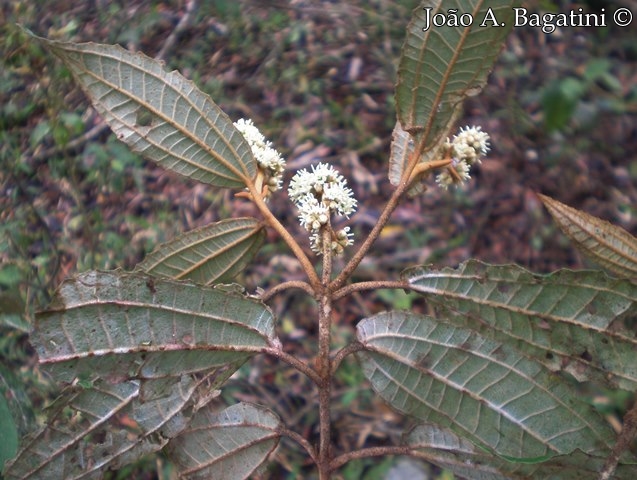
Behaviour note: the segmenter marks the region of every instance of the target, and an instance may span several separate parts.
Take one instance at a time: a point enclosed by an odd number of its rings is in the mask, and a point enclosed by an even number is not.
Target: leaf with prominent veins
[[[94,106],[120,140],[136,151],[165,168],[202,182],[221,187],[239,188],[247,186],[256,175],[256,162],[246,141],[229,118],[211,99],[177,71],[167,72],[162,63],[139,53],[132,53],[118,46],[84,43],[80,44],[52,41],[30,35],[62,60],[71,71]]]
[[[193,412],[211,398],[210,392],[219,387],[252,355],[281,344],[275,336],[273,315],[265,305],[235,292],[157,278],[142,274],[115,272],[87,272],[64,282],[47,310],[38,314],[31,339],[44,369],[58,382],[69,385],[58,402],[59,408],[51,408],[46,428],[28,441],[6,473],[8,478],[24,478],[34,474],[43,479],[99,478],[103,469],[126,465],[145,454],[158,450],[186,427]]]
[[[508,346],[485,338],[470,330],[459,328],[430,317],[408,312],[385,312],[363,320],[357,325],[357,337],[365,348],[357,354],[362,362],[365,375],[379,394],[394,407],[423,421],[446,427],[489,452],[513,461],[536,462],[580,449],[585,453],[602,455],[610,450],[615,438],[613,432],[599,414],[582,401],[578,392],[571,384]]]
[[[50,480],[67,479],[102,479],[104,470],[120,468],[143,456],[162,449],[171,438],[185,428],[188,414],[181,413],[190,405],[199,384],[192,378],[175,379],[163,389],[165,393],[160,396],[142,398],[140,382],[133,380],[117,383],[101,380],[95,382],[88,388],[77,387],[70,392],[66,392],[49,410],[50,414],[45,428],[29,438],[26,444],[4,473],[6,479],[19,479],[34,478]]]
[[[430,424],[423,424],[415,427],[404,436],[404,443],[415,449],[428,460],[462,478],[473,478],[483,480],[527,480],[531,479],[554,480],[594,480],[598,479],[606,457],[588,455],[578,450],[568,455],[560,455],[540,463],[515,463],[489,454],[448,429]],[[635,476],[635,465],[620,464],[614,474],[614,480],[633,480]]]
[[[517,3],[512,0],[487,1],[483,0],[462,1],[458,0],[425,0],[417,7],[407,28],[407,36],[403,46],[395,95],[398,119],[404,130],[412,134],[418,142],[425,141],[428,146],[435,147],[440,139],[448,134],[465,98],[477,94],[486,83],[487,76],[499,54],[503,42],[513,25],[513,6]],[[437,14],[446,14],[454,9],[458,18],[473,19],[473,24],[465,27],[443,25],[431,26],[431,18]],[[489,12],[504,25],[493,29],[480,26]],[[487,17],[487,25],[491,25],[491,17]]]
[[[199,411],[193,418],[191,423],[169,446],[168,451],[171,457],[180,467],[182,479],[219,479],[224,478],[240,480],[247,478],[259,465],[263,463],[279,443],[281,424],[279,418],[269,410],[261,406],[244,403],[238,403],[218,412],[214,412],[207,408]]]
[[[239,218],[220,221],[185,233],[170,242],[161,245],[140,263],[137,268],[151,275],[160,275],[175,279],[187,279],[207,285],[229,281],[243,269],[256,253],[264,240],[265,233],[263,224],[252,218]]]
[[[229,363],[241,362],[275,343],[273,314],[262,302],[217,289],[156,278],[145,275],[114,272],[87,272],[63,283],[49,308],[38,314],[32,340],[41,361],[60,381],[69,382],[82,375],[131,378],[151,378],[203,371]]]
[[[411,289],[426,295],[430,301],[437,305],[446,319],[456,325],[471,328],[492,339],[506,343],[513,342],[518,350],[542,363],[553,371],[565,371],[581,381],[593,381],[630,390],[637,388],[637,364],[634,359],[637,342],[629,324],[637,313],[637,285],[629,280],[610,278],[602,272],[561,270],[548,275],[536,275],[516,265],[488,265],[472,259],[455,269],[439,269],[416,267],[404,271],[403,278],[411,284]]]
[[[627,231],[620,227],[571,207],[549,197],[540,194],[538,195],[560,228],[573,242],[579,250],[599,265],[620,276],[631,278],[637,278],[637,239]]]

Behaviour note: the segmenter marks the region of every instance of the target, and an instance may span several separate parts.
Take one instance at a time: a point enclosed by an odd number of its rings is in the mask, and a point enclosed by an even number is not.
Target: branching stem
[[[314,297],[315,293],[314,289],[307,282],[299,281],[287,281],[276,285],[262,294],[260,298],[263,302],[267,302],[274,296],[282,291],[293,288],[297,288],[302,290],[306,292],[310,296]]]
[[[449,158],[433,161],[420,163],[415,166],[409,178],[408,185],[410,185],[421,175],[433,169],[445,167],[451,164],[452,160]]]
[[[330,469],[333,471],[339,468],[351,460],[371,457],[391,455],[410,455],[414,450],[408,446],[385,446],[383,447],[375,447],[365,448],[355,451],[345,453],[333,459],[330,465]]]
[[[330,413],[331,391],[331,383],[332,377],[330,356],[332,309],[332,298],[330,289],[325,287],[319,296],[319,345],[317,362],[318,366],[318,371],[321,381],[318,385],[319,401],[319,430],[320,434],[318,467],[320,480],[329,480],[331,473],[329,466],[331,459],[331,418]],[[323,261],[322,284],[328,285],[331,277],[332,267],[332,251],[331,242],[332,230],[329,223],[321,228]]]
[[[407,282],[399,281],[369,281],[365,282],[360,282],[347,285],[334,292],[333,299],[336,300],[350,295],[355,292],[368,290],[389,289],[410,289],[411,285]]]
[[[314,462],[318,464],[318,460],[317,456],[316,451],[310,443],[302,436],[295,432],[283,427],[280,432],[281,434],[286,436],[290,438],[296,442],[303,447]]]
[[[290,233],[279,221],[270,210],[256,185],[252,182],[247,182],[247,186],[249,190],[251,199],[265,218],[268,223],[281,237],[290,248],[299,261],[307,276],[310,284],[315,291],[320,291],[321,282],[315,270],[314,266],[298,243]]]
[[[295,356],[285,352],[279,347],[270,347],[261,351],[264,353],[273,356],[286,363],[300,372],[304,374],[320,388],[322,381],[322,379],[317,372],[301,360]]]
[[[359,249],[345,266],[339,275],[331,283],[330,288],[334,291],[342,287],[360,263],[374,243],[389,220],[392,214],[399,204],[402,197],[411,185],[411,182],[414,178],[412,174],[418,165],[425,147],[424,142],[420,142],[417,149],[412,154],[404,171],[400,182],[385,206],[372,230]]]
[[[355,353],[364,349],[363,345],[356,341],[349,344],[343,348],[339,350],[332,360],[331,365],[331,375],[333,376],[345,357],[353,353]]]
[[[631,409],[625,414],[623,428],[619,436],[616,441],[615,445],[608,457],[599,475],[599,480],[607,480],[612,479],[622,454],[629,449],[637,435],[637,402],[636,400]]]

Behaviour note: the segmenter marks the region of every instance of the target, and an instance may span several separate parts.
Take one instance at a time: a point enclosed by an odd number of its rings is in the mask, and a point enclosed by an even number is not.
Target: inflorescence
[[[461,128],[459,133],[452,138],[451,142],[448,138],[442,149],[442,154],[451,158],[453,162],[436,176],[436,183],[443,188],[446,189],[451,185],[463,183],[470,178],[469,172],[472,165],[481,162],[481,158],[489,152],[489,135],[481,130],[481,126],[473,127]]]
[[[346,246],[353,245],[353,234],[348,226],[336,231],[332,230],[330,221],[333,214],[347,217],[355,211],[357,203],[343,176],[330,165],[319,162],[309,171],[305,169],[298,171],[291,180],[288,191],[290,198],[298,208],[300,224],[310,233],[310,247],[316,254],[324,253],[324,227],[329,229],[332,253],[341,254]],[[450,158],[451,162],[436,178],[436,183],[446,190],[450,185],[461,184],[470,178],[469,172],[472,165],[481,162],[481,158],[489,152],[489,135],[478,127],[463,127],[451,140],[447,139],[441,149],[442,158]],[[234,125],[244,137],[250,146],[262,176],[263,192],[265,198],[281,187],[285,161],[279,152],[272,147],[272,143],[265,138],[251,120],[239,119]]]
[[[345,178],[331,166],[320,162],[309,171],[305,169],[298,171],[292,179],[288,191],[290,197],[299,210],[299,219],[302,226],[311,233],[310,239],[311,249],[320,255],[324,248],[321,227],[330,226],[330,216],[334,214],[347,217],[355,211],[357,202],[353,195],[352,189],[347,188]],[[342,253],[345,247],[353,243],[353,234],[348,226],[332,233],[330,247],[333,253],[338,254]]]
[[[266,196],[275,191],[281,189],[282,177],[285,166],[285,161],[277,150],[273,148],[272,142],[266,140],[265,138],[251,120],[239,119],[234,125],[244,137],[248,143],[257,162],[259,169],[263,174],[263,185],[267,186]]]

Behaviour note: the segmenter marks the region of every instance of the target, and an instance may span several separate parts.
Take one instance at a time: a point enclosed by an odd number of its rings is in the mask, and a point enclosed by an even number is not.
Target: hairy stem
[[[282,291],[293,288],[297,288],[302,290],[306,292],[310,296],[314,297],[315,293],[313,288],[308,283],[301,281],[287,281],[276,285],[265,292],[259,297],[263,302],[267,302],[274,296]]]
[[[319,456],[318,467],[320,480],[326,480],[330,478],[331,472],[329,466],[331,459],[331,420],[330,411],[331,389],[331,362],[330,358],[332,305],[332,301],[330,289],[324,287],[318,299],[319,303],[319,345],[317,362],[318,372],[322,382],[318,385],[319,395]],[[332,270],[332,257],[331,240],[332,230],[329,222],[321,230],[323,249],[323,263],[322,282],[323,286],[328,286]]]
[[[331,375],[333,376],[345,357],[353,353],[355,353],[364,349],[363,345],[356,341],[354,341],[346,346],[339,350],[333,358],[331,364],[331,368],[332,370]]]
[[[278,347],[272,347],[261,350],[261,352],[272,356],[286,363],[300,372],[304,374],[320,388],[323,380],[319,374],[307,364],[295,356],[287,353],[282,350],[280,346]]]
[[[452,163],[451,158],[447,158],[428,162],[418,163],[412,171],[409,179],[407,183],[410,185],[420,176],[427,172],[427,171],[448,166]]]
[[[314,462],[317,463],[318,459],[316,455],[316,451],[308,441],[302,436],[297,433],[286,428],[282,428],[280,433],[290,438],[295,441],[304,448]]]
[[[295,239],[273,214],[267,205],[256,185],[252,182],[246,182],[247,186],[249,190],[251,199],[265,218],[268,223],[282,238],[292,251],[299,261],[306,274],[313,289],[316,291],[320,289],[320,280],[315,270],[314,266]]]
[[[359,249],[354,255],[332,283],[331,288],[335,290],[343,286],[347,280],[365,256],[390,218],[393,212],[398,205],[404,189],[399,188],[394,191],[394,192],[389,200],[372,230]]]
[[[418,148],[412,155],[402,175],[401,181],[393,193],[385,206],[372,230],[359,249],[350,260],[330,286],[333,291],[342,287],[360,263],[376,240],[387,223],[400,202],[401,198],[411,185],[412,177],[412,173],[418,164],[425,146],[422,141]]]
[[[346,453],[339,456],[332,460],[330,467],[332,471],[339,468],[351,460],[370,457],[392,455],[410,455],[413,449],[408,446],[387,446],[385,447],[376,447],[364,448],[359,450]]]
[[[369,281],[365,282],[360,282],[347,285],[334,292],[333,299],[337,300],[358,291],[388,289],[410,289],[411,285],[407,282],[399,281]]]

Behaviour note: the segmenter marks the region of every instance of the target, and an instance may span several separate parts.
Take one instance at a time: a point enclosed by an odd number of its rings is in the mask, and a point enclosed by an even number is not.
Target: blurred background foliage
[[[370,229],[388,194],[385,164],[394,123],[393,84],[405,27],[418,1],[199,0],[191,13],[185,0],[7,0],[0,4],[0,328],[0,437],[0,464],[14,453],[19,439],[32,429],[53,391],[39,373],[27,336],[35,309],[44,307],[56,286],[69,275],[88,269],[132,268],[153,246],[189,229],[227,217],[254,214],[253,208],[224,191],[211,190],[162,170],[131,153],[105,129],[62,64],[28,40],[14,25],[19,24],[51,39],[113,43],[154,56],[162,52],[168,69],[178,69],[212,97],[234,119],[251,117],[288,160],[287,182],[295,170],[323,160],[336,163],[354,188],[361,207],[350,223],[359,240]],[[470,257],[498,263],[515,262],[537,271],[587,266],[543,213],[533,192],[541,192],[637,233],[635,180],[637,176],[637,58],[636,26],[559,29],[549,36],[534,28],[515,28],[484,93],[467,101],[463,124],[480,124],[492,137],[492,150],[466,189],[446,192],[432,188],[399,208],[371,256],[358,269],[356,279],[386,278],[415,263],[454,265]],[[374,398],[354,362],[346,362],[338,377],[334,443],[340,448],[378,445],[397,440],[402,419]],[[312,386],[265,359],[244,369],[223,393],[227,401],[267,399],[293,428],[312,439],[316,416],[306,397]],[[276,238],[271,236],[252,267],[238,280],[251,290],[302,277],[299,267]],[[312,349],[311,302],[294,292],[275,299],[273,305],[294,354]],[[358,296],[346,307],[338,304],[341,324],[353,325],[361,317],[389,308],[424,308],[414,297],[397,292],[382,292],[375,296]],[[624,2],[601,1],[575,2],[542,0],[527,3],[531,12],[563,12],[581,7],[587,12],[611,12]],[[302,455],[285,448],[276,453],[279,464],[261,473],[266,478],[294,478],[312,471]],[[391,478],[396,460],[355,461],[342,470],[343,479]],[[171,466],[159,458],[113,474],[112,478],[172,478]],[[285,194],[272,199],[272,209],[306,242]],[[352,331],[344,328],[339,341],[345,342]],[[613,405],[627,402],[622,396]]]

